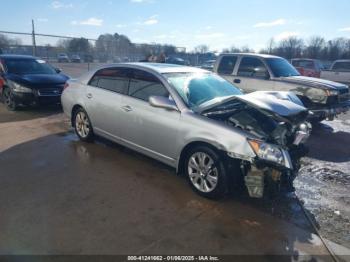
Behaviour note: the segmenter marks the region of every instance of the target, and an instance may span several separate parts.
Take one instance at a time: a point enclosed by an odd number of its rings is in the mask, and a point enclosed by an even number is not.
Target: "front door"
[[[123,96],[121,109],[123,114],[122,120],[123,126],[122,137],[130,146],[143,153],[173,165],[176,158],[175,150],[174,150],[178,132],[179,122],[181,115],[179,111],[172,111],[160,108],[152,107],[148,101],[150,96],[162,96],[169,97],[169,92],[160,81],[157,77],[152,74],[142,70],[133,69],[132,72],[127,96]]]
[[[242,57],[238,69],[236,78],[240,83],[240,87],[245,93],[249,93],[257,91],[274,91],[274,82],[270,80],[270,76],[267,68],[263,62],[259,58],[253,57]]]

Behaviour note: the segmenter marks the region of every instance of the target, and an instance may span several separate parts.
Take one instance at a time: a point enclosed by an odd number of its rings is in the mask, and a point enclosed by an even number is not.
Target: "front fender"
[[[254,159],[255,155],[246,138],[257,139],[250,134],[236,128],[227,126],[223,123],[198,115],[190,114],[186,114],[181,117],[184,123],[184,127],[182,131],[183,135],[178,141],[181,146],[178,149],[177,155],[181,155],[184,149],[189,145],[196,142],[206,143],[221,151],[232,153],[237,159],[249,160]]]

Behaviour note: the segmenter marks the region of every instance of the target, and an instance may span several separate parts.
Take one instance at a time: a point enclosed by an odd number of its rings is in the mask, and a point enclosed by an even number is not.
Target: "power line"
[[[58,38],[75,39],[79,39],[83,37],[80,37],[64,36],[57,35],[45,34],[35,33],[36,37],[37,36],[51,37]],[[17,32],[5,31],[0,31],[0,33],[8,34],[21,35],[25,35],[32,36],[32,33]],[[86,39],[90,41],[97,41],[97,39],[85,38]]]

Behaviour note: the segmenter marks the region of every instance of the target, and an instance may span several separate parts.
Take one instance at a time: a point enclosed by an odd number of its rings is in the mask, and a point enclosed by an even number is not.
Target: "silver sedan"
[[[307,112],[298,99],[289,94],[263,92],[243,95],[239,89],[219,76],[201,69],[174,65],[145,63],[131,63],[107,66],[88,73],[79,79],[68,82],[62,95],[62,103],[64,111],[70,118],[79,138],[84,141],[92,141],[95,135],[104,137],[176,168],[177,172],[186,176],[192,188],[200,195],[211,198],[224,196],[235,183],[245,185],[251,197],[262,197],[268,180],[276,188],[283,184],[292,191],[292,182],[298,170],[298,163],[304,152],[303,145],[309,133],[309,125],[305,122]]]

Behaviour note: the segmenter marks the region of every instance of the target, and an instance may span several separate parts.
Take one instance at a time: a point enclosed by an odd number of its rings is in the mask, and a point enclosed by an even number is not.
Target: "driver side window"
[[[244,57],[241,61],[238,71],[237,75],[239,76],[256,78],[265,79],[269,77],[269,74],[267,69],[263,62],[260,59],[252,57]]]
[[[129,90],[128,91],[128,95],[135,98],[143,100],[148,102],[150,96],[160,96],[169,97],[169,93],[167,90],[160,81],[159,79],[158,79],[153,75],[147,72],[140,70],[135,69],[133,70],[132,71],[132,76],[130,80]]]

